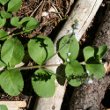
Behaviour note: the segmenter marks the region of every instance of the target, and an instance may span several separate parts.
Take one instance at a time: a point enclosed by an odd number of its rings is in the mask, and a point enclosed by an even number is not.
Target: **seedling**
[[[78,61],[78,56],[80,52],[80,48],[79,44],[74,35],[74,33],[70,35],[66,35],[59,40],[58,43],[56,53],[54,53],[54,46],[52,41],[49,37],[40,35],[34,37],[30,39],[28,39],[28,43],[24,45],[22,40],[20,40],[20,36],[23,35],[27,35],[29,34],[35,29],[39,26],[39,23],[35,18],[31,17],[24,17],[22,18],[18,16],[14,16],[13,12],[14,13],[16,12],[20,9],[22,2],[22,0],[0,0],[0,3],[1,7],[6,7],[8,8],[3,8],[0,12],[0,40],[1,44],[0,51],[1,51],[0,58],[0,68],[2,68],[0,72],[0,85],[3,90],[8,94],[12,96],[14,96],[19,95],[22,91],[24,86],[24,82],[21,71],[24,70],[32,69],[36,72],[30,74],[33,74],[31,78],[33,90],[34,90],[36,94],[42,97],[49,97],[54,95],[55,89],[55,81],[57,77],[62,77],[67,80],[67,82],[71,85],[76,87],[82,85],[80,84],[85,83],[88,78],[102,78],[104,75],[105,71],[104,67],[102,63],[102,58],[105,53],[108,47],[104,45],[99,47],[100,48],[95,48],[88,46],[83,49],[83,55],[84,59],[83,63]],[[63,64],[59,64],[60,67],[60,65],[64,65],[65,69],[65,75],[61,76],[56,74],[50,70],[46,69],[46,62],[51,58],[58,53],[59,57],[63,60]],[[24,66],[19,67],[15,66],[22,62],[24,62],[25,65],[24,55],[25,57],[27,53],[27,50],[29,55],[28,61],[32,60],[34,65],[30,66]],[[8,31],[8,28],[12,29],[14,31]],[[47,65],[49,66],[55,66],[54,64],[52,65]]]

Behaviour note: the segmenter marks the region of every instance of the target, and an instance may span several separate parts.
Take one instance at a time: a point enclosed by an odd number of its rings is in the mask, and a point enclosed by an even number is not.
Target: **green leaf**
[[[5,105],[0,105],[0,110],[8,110],[7,106]]]
[[[38,69],[40,70],[35,71],[35,73],[36,77],[33,77],[32,80],[32,85],[35,92],[37,94],[42,97],[50,97],[54,95],[55,89],[55,77],[52,75],[51,75],[50,71],[46,70]]]
[[[35,25],[35,24],[38,24],[38,21],[35,18],[32,17],[25,17],[23,19],[21,19],[20,24],[26,23],[28,27],[28,25]],[[31,22],[32,24],[30,24]],[[36,23],[34,24],[34,23]],[[27,23],[26,22],[27,22]]]
[[[84,70],[82,66],[78,61],[74,60],[74,61],[67,64],[65,70],[66,75],[67,77],[74,76],[80,76],[84,75]]]
[[[11,18],[12,15],[9,13],[5,11],[1,11],[0,14],[1,12],[1,17],[5,18],[8,19],[6,18]]]
[[[4,26],[6,22],[6,19],[2,18],[0,18],[0,28]]]
[[[27,22],[32,18],[30,17],[25,17],[21,19],[20,24],[22,24]]]
[[[102,58],[104,54],[105,54],[107,50],[107,46],[105,45],[100,46],[98,47],[98,51],[97,55],[101,58]]]
[[[29,29],[27,30],[31,29],[35,29],[38,24],[38,22],[35,18],[31,18],[30,20],[26,25],[26,29]]]
[[[13,70],[5,70],[2,74],[1,72],[0,79],[0,84],[3,90],[7,93],[12,96],[16,96],[20,94],[20,93],[23,89],[24,84],[22,76],[19,70],[15,69],[11,69]]]
[[[12,39],[7,39],[4,43],[1,50],[1,58],[7,65],[14,66],[17,64],[18,64],[23,60],[24,54],[24,48],[20,41],[16,38],[10,38]]]
[[[8,4],[8,12],[17,12],[20,8],[22,4],[22,0],[10,0]]]
[[[98,56],[94,56],[96,57],[90,57],[86,62],[86,64],[100,64],[100,60]]]
[[[39,36],[39,38],[42,37],[40,38],[44,38],[44,45],[46,46],[44,46],[47,53],[47,57],[46,60],[50,59],[54,54],[54,45],[52,41],[49,37],[43,36]]]
[[[0,43],[0,50],[1,52],[2,45]],[[0,52],[0,54],[1,54],[1,53]]]
[[[83,82],[80,78],[78,78],[74,79],[69,80],[69,82],[68,83],[72,86],[76,87],[80,86]]]
[[[84,70],[82,66],[78,61],[74,60],[74,61],[67,64],[65,70],[66,75],[68,80],[68,82],[71,86],[75,86],[76,87],[82,84],[84,79],[83,77],[84,75]]]
[[[21,25],[19,21],[19,17],[12,17],[11,20],[11,22],[10,22],[12,26],[18,27],[22,26]]]
[[[8,36],[8,33],[2,29],[0,31],[0,40],[6,40]]]
[[[33,39],[30,40],[28,44],[28,51],[30,56],[37,64],[41,65],[47,61],[54,53],[54,47],[53,43],[50,38],[43,36],[37,36],[37,38]]]
[[[34,18],[33,17],[25,17],[20,21],[20,24],[24,25],[24,28],[23,28],[24,32],[29,32],[34,29],[38,26],[39,22]],[[25,24],[25,25],[24,24]]]
[[[79,51],[79,46],[78,42],[75,37],[76,36],[70,36],[72,37],[68,36],[65,36],[60,40],[59,45],[59,49],[58,47],[59,55],[60,55],[62,59],[66,61],[68,58],[71,62],[72,61],[77,58]]]
[[[94,55],[94,48],[90,47],[92,46],[88,46],[84,48],[83,52],[85,60],[86,61],[91,57],[95,56]]]
[[[10,0],[0,0],[0,4],[4,5]]]
[[[7,66],[6,65],[5,63],[0,60],[0,68],[3,67]]]
[[[86,72],[87,70],[89,75],[94,75],[97,79],[98,77],[98,79],[103,77],[105,74],[105,69],[103,64],[86,64]]]

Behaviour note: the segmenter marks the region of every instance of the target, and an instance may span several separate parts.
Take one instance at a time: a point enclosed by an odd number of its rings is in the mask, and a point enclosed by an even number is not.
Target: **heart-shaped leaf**
[[[40,69],[36,71],[35,70],[35,75],[32,79],[32,85],[35,92],[36,93],[40,96],[43,97],[49,97],[53,96],[53,95],[55,91],[55,76],[51,75],[51,72],[47,70],[44,70]]]
[[[17,64],[18,64],[23,60],[24,54],[24,48],[20,41],[16,38],[10,38],[12,39],[7,39],[4,43],[2,47],[1,54],[1,58],[7,65],[14,66]]]
[[[59,45],[59,49],[58,47],[59,54],[62,59],[66,61],[68,59],[71,61],[75,60],[77,58],[79,51],[79,44],[75,37],[76,36],[65,36],[60,40]]]
[[[44,62],[45,64],[45,61],[49,59],[54,53],[54,47],[53,43],[50,38],[43,36],[38,36],[37,38],[33,39],[30,40],[28,44],[28,51],[30,56],[37,64],[42,65]]]
[[[22,0],[10,0],[8,4],[8,12],[15,12],[19,10],[22,4]]]
[[[22,76],[19,70],[15,69],[11,69],[13,70],[6,70],[2,73],[0,75],[0,84],[3,90],[7,93],[12,96],[16,96],[16,95],[20,94],[20,93],[23,89],[24,84]]]

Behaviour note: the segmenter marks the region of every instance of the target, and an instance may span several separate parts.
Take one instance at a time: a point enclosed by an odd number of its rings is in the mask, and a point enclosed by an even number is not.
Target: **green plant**
[[[0,110],[8,110],[8,108],[4,105],[0,105]]]
[[[27,38],[28,42],[24,43],[20,36],[23,35],[27,36],[27,35],[31,34],[31,32],[39,26],[39,23],[35,18],[31,17],[24,17],[22,18],[14,15],[13,13],[17,12],[22,4],[22,0],[0,0],[1,8],[2,6],[0,13],[0,40],[1,44],[0,49],[1,52],[0,57],[0,69],[1,67],[0,76],[0,85],[3,90],[7,93],[12,96],[16,96],[17,95],[22,91],[24,86],[24,82],[21,71],[24,72],[23,70],[34,69],[35,73],[31,73],[32,75],[31,79],[32,83],[32,86],[34,90],[39,96],[44,97],[49,97],[53,95],[55,91],[55,79],[58,77],[62,77],[63,79],[67,79],[68,83],[73,86],[78,86],[85,82],[87,78],[102,78],[104,75],[104,71],[105,73],[104,67],[102,63],[102,58],[107,49],[108,48],[104,45],[99,47],[100,48],[95,48],[88,46],[83,49],[84,61],[79,63],[78,58],[80,47],[78,42],[75,38],[74,34],[70,35],[66,35],[58,41],[57,51],[58,52],[54,53],[54,47],[53,43],[50,38],[40,35],[36,36],[32,39],[28,39]],[[61,76],[62,75],[58,75],[51,71],[46,68],[48,66],[59,66],[62,64],[56,65],[45,65],[45,63],[57,53],[62,58],[64,67],[65,67],[65,75]],[[31,66],[27,66],[25,62],[29,61],[31,60],[33,61],[33,65]],[[24,62],[26,66],[17,67],[17,65],[22,62]],[[28,56],[26,60],[27,51],[28,51],[29,57]],[[11,32],[8,30],[10,28]],[[8,8],[3,8],[3,7],[7,7]]]

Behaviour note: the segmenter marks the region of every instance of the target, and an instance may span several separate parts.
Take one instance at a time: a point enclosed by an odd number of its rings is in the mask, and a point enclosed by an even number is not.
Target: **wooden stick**
[[[86,30],[89,26],[97,11],[103,0],[78,0],[75,7],[74,8],[70,16],[64,26],[61,30],[57,37],[56,38],[54,45],[55,47],[55,51],[56,49],[56,44],[59,39],[65,35],[70,34],[72,33],[73,29],[72,30],[72,26],[74,23],[76,19],[78,22],[78,26],[76,30],[75,29],[75,34],[78,41],[80,40],[82,36],[85,32]],[[34,110],[60,110],[66,88],[66,82],[63,86],[57,83],[57,80],[56,83],[56,91],[53,97],[49,98],[39,98],[38,102],[37,100],[36,102]],[[59,55],[55,55],[51,60],[46,63],[49,64],[49,65],[55,63],[53,64],[58,64],[62,63],[62,60],[57,56]],[[56,72],[57,68],[58,67],[52,67],[47,69],[50,69],[55,72]]]
[[[6,105],[8,108],[8,110],[19,110],[19,108],[25,108],[26,106],[26,101],[0,101],[0,105]]]

